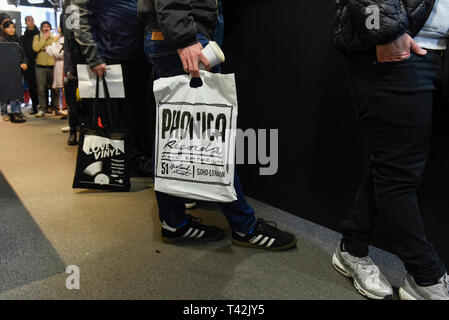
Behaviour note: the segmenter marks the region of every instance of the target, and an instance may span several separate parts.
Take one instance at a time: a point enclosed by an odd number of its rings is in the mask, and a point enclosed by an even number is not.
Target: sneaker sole
[[[161,238],[163,243],[169,244],[173,244],[183,242],[209,242],[221,240],[224,236],[224,233],[213,237],[205,238],[191,238],[185,237],[173,238],[163,237]]]
[[[353,284],[356,290],[362,295],[370,299],[377,300],[390,300],[393,298],[392,295],[389,295],[384,297],[375,295],[369,292],[362,288],[358,282],[343,265],[335,254],[334,253],[332,260],[332,264],[335,270],[346,277],[351,279],[353,280]]]
[[[256,245],[246,242],[244,242],[232,239],[232,243],[237,246],[248,248],[261,249],[263,249],[273,251],[281,251],[290,249],[296,246],[297,241],[296,237],[295,240],[288,244],[280,247],[267,247]]]
[[[398,291],[399,299],[402,300],[417,300],[416,298],[407,292],[401,287],[400,287]]]

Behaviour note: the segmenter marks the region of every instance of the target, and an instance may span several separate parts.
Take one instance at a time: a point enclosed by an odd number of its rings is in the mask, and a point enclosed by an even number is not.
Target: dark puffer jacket
[[[196,33],[201,33],[210,38],[213,36],[213,31],[217,25],[218,9],[217,0],[138,0],[138,12],[139,18],[143,21],[146,26],[146,31],[161,31],[165,38],[177,48],[183,48],[189,46],[198,42]]]
[[[417,35],[426,22],[431,13],[436,0],[336,0],[335,43],[338,48],[346,52],[368,51],[373,49],[377,45],[388,43],[396,39],[406,33],[413,37]],[[380,19],[380,29],[371,29],[367,28],[366,23],[367,19],[371,16],[371,12],[367,13],[366,8],[372,5],[379,7]]]

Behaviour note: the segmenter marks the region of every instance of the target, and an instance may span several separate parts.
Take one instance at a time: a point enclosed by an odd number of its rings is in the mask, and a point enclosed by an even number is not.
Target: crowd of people
[[[80,126],[88,120],[91,101],[82,101],[77,93],[78,83],[76,65],[82,63],[88,63],[75,39],[74,32],[64,29],[64,18],[61,14],[60,24],[56,32],[49,21],[43,21],[37,28],[33,16],[26,16],[24,20],[26,28],[22,36],[18,36],[15,24],[6,13],[0,13],[0,42],[15,43],[20,63],[20,70],[23,80],[24,96],[29,95],[30,99],[18,98],[14,100],[0,102],[2,120],[14,123],[22,123],[27,121],[29,115],[33,115],[37,118],[42,118],[53,115],[68,120],[68,126],[61,129],[69,132],[67,145],[77,145],[78,141]],[[132,97],[118,104],[116,112],[116,124],[128,130],[132,136],[131,150],[132,166],[132,176],[149,176],[151,172],[152,133],[154,125],[150,123],[152,119],[150,114],[151,106],[150,82],[151,66],[144,56],[143,44],[134,48],[134,52],[126,51],[120,59],[114,61],[107,53],[104,58],[109,63],[121,63],[126,83],[134,80],[133,84],[127,85],[127,97]],[[32,109],[28,112],[22,112],[27,99]],[[65,33],[69,34],[67,43],[65,43]],[[97,106],[100,114],[102,106]],[[140,34],[144,31],[142,26]],[[121,48],[126,49],[126,44]],[[66,1],[66,7],[70,1]]]
[[[355,288],[365,296],[375,299],[387,299],[392,297],[392,286],[368,255],[370,242],[379,222],[385,221],[392,227],[394,253],[403,260],[408,273],[400,290],[401,299],[449,299],[449,278],[446,268],[425,235],[416,196],[416,189],[426,162],[432,100],[436,89],[433,79],[442,75],[444,51],[449,27],[448,2],[441,1],[435,6],[408,4],[421,12],[413,17],[407,12],[397,12],[402,6],[385,6],[382,17],[387,21],[382,33],[356,26],[365,25],[365,13],[359,12],[359,1],[337,1],[337,14],[336,43],[347,51],[353,66],[351,77],[358,100],[365,109],[358,109],[360,117],[366,121],[370,134],[370,164],[355,200],[353,210],[343,225],[343,236],[332,259],[333,267],[345,276],[353,278]],[[50,22],[42,22],[38,32],[31,17],[26,17],[27,30],[21,40],[15,36],[15,26],[7,16],[1,15],[2,41],[20,43],[20,67],[31,91],[36,88],[32,113],[41,119],[49,107],[57,115],[60,111],[58,89],[63,87],[69,110],[70,135],[69,144],[76,144],[76,130],[84,120],[92,118],[92,101],[77,98],[77,64],[86,64],[100,77],[106,76],[108,64],[122,65],[125,98],[117,100],[112,111],[107,113],[103,104],[95,104],[95,115],[127,131],[131,142],[128,152],[135,173],[151,175],[155,120],[152,93],[152,79],[188,74],[199,78],[199,62],[213,72],[201,50],[211,39],[221,40],[223,28],[219,0],[118,0],[114,1],[66,0],[63,6],[75,5],[79,14],[79,28],[61,30],[57,36],[52,35]],[[234,182],[237,195],[237,201],[220,204],[232,231],[232,243],[237,246],[270,250],[288,250],[296,245],[296,236],[260,218],[246,200],[236,172]],[[187,214],[185,200],[156,191],[161,227],[162,242],[171,243],[188,240],[199,241],[213,241],[223,238],[225,232],[220,228],[204,224],[202,220]],[[20,101],[10,101],[11,109],[9,115],[14,122],[25,121],[20,109]],[[366,88],[374,84],[381,94],[365,96]],[[423,108],[411,107],[417,96]],[[375,67],[385,62],[396,62],[387,68]],[[52,105],[48,107],[48,91],[51,87]],[[416,16],[420,22],[404,26],[409,21],[416,21]],[[403,0],[408,3],[425,2],[414,0]],[[427,54],[427,60],[423,61],[418,58]],[[411,49],[415,53],[408,61]],[[416,44],[410,35],[417,36]]]
[[[46,113],[50,113],[67,118],[67,111],[62,110],[64,106],[59,100],[59,92],[62,88],[63,76],[62,72],[63,56],[63,37],[60,28],[57,36],[51,35],[51,24],[47,21],[42,22],[39,31],[35,24],[32,16],[25,16],[26,30],[22,36],[18,38],[15,24],[8,15],[2,13],[0,17],[1,20],[0,41],[3,42],[15,43],[17,45],[21,71],[23,76],[24,84],[31,99],[32,106],[31,115],[35,114],[37,117],[41,117]],[[26,116],[22,111],[21,107],[24,100],[19,98],[15,100],[2,102],[2,119],[14,123],[19,123],[26,122]],[[49,96],[49,91],[51,98],[51,107],[48,106]],[[11,107],[8,113],[8,103]]]

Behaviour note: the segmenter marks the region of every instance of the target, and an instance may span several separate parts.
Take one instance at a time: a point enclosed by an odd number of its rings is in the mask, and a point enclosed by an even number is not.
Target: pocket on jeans
[[[406,64],[412,61],[415,61],[419,56],[412,52],[410,55],[410,57],[399,61],[385,62],[381,62],[377,61],[377,65],[382,66],[388,67],[391,66],[396,66]]]

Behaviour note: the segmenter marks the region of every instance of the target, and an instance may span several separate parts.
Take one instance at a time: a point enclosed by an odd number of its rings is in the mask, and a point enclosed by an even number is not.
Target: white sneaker
[[[337,271],[345,276],[353,279],[354,287],[364,296],[371,299],[381,300],[384,299],[392,299],[393,295],[393,290],[391,285],[379,269],[368,256],[361,258],[350,255],[349,253],[341,250],[341,243],[340,241],[332,260],[332,264]]]
[[[37,111],[39,112],[34,116],[37,118],[44,117],[45,116],[45,112],[41,111]]]
[[[64,127],[62,127],[61,130],[63,132],[69,132],[70,131],[70,127],[68,126]]]
[[[198,204],[196,204],[198,203],[193,201],[191,202],[186,202],[185,205],[186,209],[192,209],[196,208]]]
[[[403,284],[399,289],[399,298],[402,300],[449,300],[449,277],[447,272],[443,277],[439,279],[438,283],[434,285],[424,287],[417,284],[412,277],[409,273],[404,280]]]
[[[67,110],[56,110],[58,111],[54,111],[54,115],[57,116],[68,116],[68,114]]]

